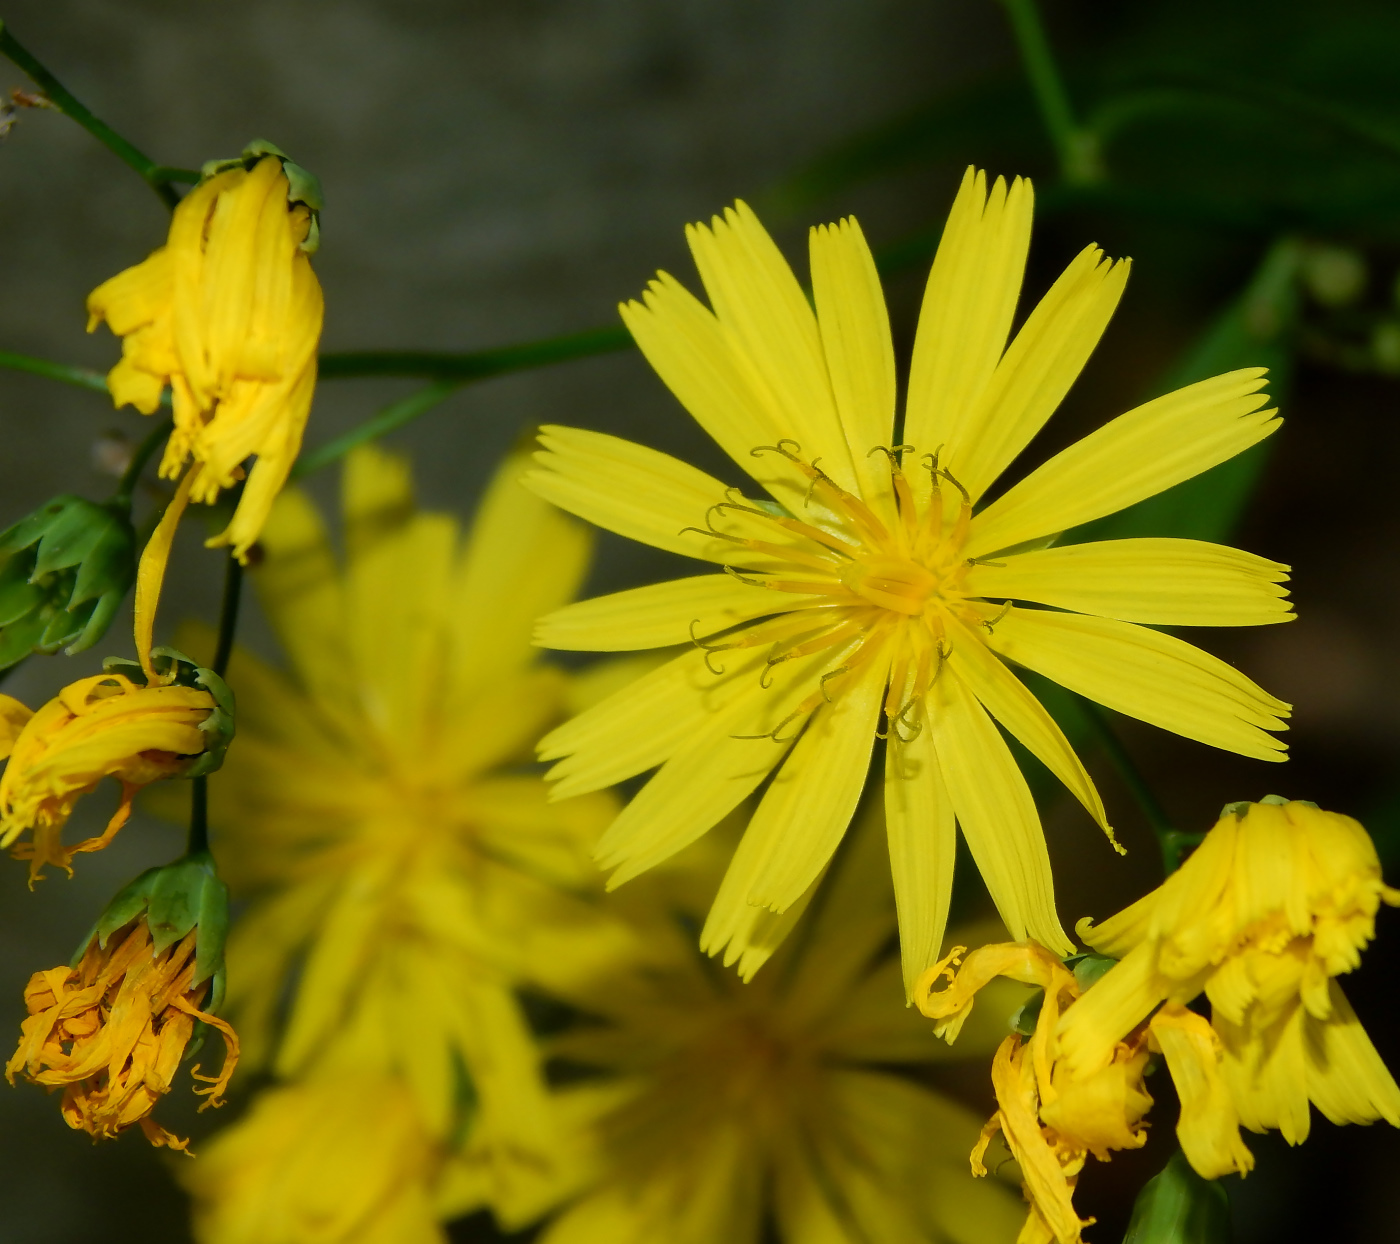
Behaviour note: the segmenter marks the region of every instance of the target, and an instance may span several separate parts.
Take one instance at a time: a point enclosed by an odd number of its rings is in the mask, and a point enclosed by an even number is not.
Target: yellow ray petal
[[[976,501],[1043,426],[1068,392],[1100,339],[1122,295],[1129,268],[1128,261],[1109,262],[1098,247],[1090,245],[1075,258],[1028,317],[966,418],[966,424],[945,455],[946,465]]]
[[[726,946],[723,961],[726,967],[738,964],[737,974],[746,983],[752,980],[758,971],[780,948],[799,923],[826,876],[825,867],[799,898],[781,913],[758,907],[749,907]]]
[[[966,589],[972,596],[1026,600],[1080,612],[1152,625],[1260,625],[1290,621],[1294,614],[1282,583],[1288,579],[1288,566],[1229,547],[1195,540],[1164,538],[1135,538],[1063,546],[997,557],[997,564],[978,563],[967,574]]]
[[[886,744],[884,797],[890,867],[895,894],[906,1003],[912,996],[913,985],[924,971],[939,959],[951,900],[956,840],[956,827],[953,806],[944,785],[934,746],[934,733],[925,725],[914,738],[903,744],[891,739]]]
[[[1286,744],[1264,732],[1284,729],[1290,706],[1274,698],[1228,664],[1179,639],[1134,624],[1108,619],[1031,609],[1013,609],[997,622],[987,642],[994,651],[1114,710],[1199,741],[1259,759],[1281,761],[1286,758]]]
[[[540,466],[526,473],[523,481],[530,490],[556,505],[603,528],[670,551],[723,564],[734,556],[734,544],[693,531],[681,529],[702,525],[709,508],[726,500],[726,486],[711,476],[671,456],[613,436],[550,424],[540,430],[541,452],[535,456]]]
[[[1117,847],[1098,790],[1060,728],[1040,702],[1009,669],[988,650],[982,639],[950,617],[948,621],[952,648],[948,661],[951,669],[1001,725],[1022,743],[1071,791]]]
[[[1308,1094],[1324,1115],[1335,1124],[1370,1123],[1380,1118],[1400,1128],[1400,1088],[1380,1057],[1336,980],[1327,982],[1333,1015],[1328,1020],[1305,1019],[1305,1034]]]
[[[415,501],[411,470],[406,456],[387,451],[374,444],[355,448],[346,456],[341,485],[346,550],[350,558],[369,550],[377,540],[400,529],[413,514]]]
[[[822,707],[813,717],[763,797],[737,849],[721,886],[702,937],[702,948],[712,953],[728,942],[738,918],[748,907],[759,906],[782,912],[801,897],[831,857],[850,823],[862,791],[884,696],[887,668],[876,658],[867,662],[852,685],[843,686],[836,703]]]
[[[817,599],[748,585],[728,574],[689,577],[577,602],[538,619],[533,640],[543,647],[566,650],[623,651],[678,645],[711,636],[737,624],[769,614],[796,610],[821,602]]]
[[[988,196],[985,173],[968,168],[946,224],[924,295],[912,360],[904,439],[931,453],[942,445],[951,451],[967,446],[966,424],[974,404],[992,376],[1005,347],[1023,277],[1030,237],[1033,196],[1030,182],[1017,177],[1009,192],[999,177]]]
[[[1058,1023],[1059,1052],[1075,1077],[1087,1077],[1110,1063],[1119,1040],[1151,1013],[1163,999],[1166,991],[1158,987],[1150,951],[1145,948],[1127,956],[1067,1010]]]
[[[520,476],[525,463],[523,455],[512,455],[501,464],[478,508],[451,582],[449,606],[453,633],[451,676],[455,695],[468,695],[473,687],[498,679],[507,671],[523,667],[536,658],[532,634],[535,619],[572,599],[588,571],[593,547],[593,533],[522,486]]]
[[[894,356],[885,300],[873,258],[857,222],[849,217],[838,224],[811,229],[809,244],[814,298],[829,377],[863,499],[886,510],[891,493],[889,462],[870,452],[875,446],[892,444],[896,386]]]
[[[1117,511],[1205,471],[1267,437],[1281,424],[1273,409],[1260,409],[1268,399],[1263,392],[1265,368],[1248,368],[1209,379],[1157,398],[1115,419],[1058,454],[1013,487],[975,518],[966,550],[967,557],[979,557],[1061,531]]]
[[[995,905],[1013,939],[1022,941],[1029,935],[1060,955],[1070,953],[1073,944],[1061,927],[1055,909],[1052,873],[1043,831],[1026,782],[1001,735],[976,698],[957,675],[946,669],[930,693],[929,726],[944,782],[966,840]]]
[[[807,459],[823,457],[823,467],[844,489],[855,490],[855,475],[828,378],[819,329],[812,308],[786,260],[750,208],[742,200],[709,223],[689,226],[685,233],[715,314],[733,345],[735,360],[747,365],[750,387],[765,394],[783,435],[798,440]]]

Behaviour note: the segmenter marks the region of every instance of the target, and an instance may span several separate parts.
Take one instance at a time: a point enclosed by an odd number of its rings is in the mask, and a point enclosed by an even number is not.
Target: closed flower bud
[[[238,1059],[238,1039],[232,1028],[215,1014],[223,989],[223,944],[227,923],[227,892],[205,852],[143,874],[113,898],[73,965],[35,973],[24,993],[29,1016],[23,1022],[19,1047],[5,1068],[11,1084],[18,1075],[43,1086],[64,1088],[61,1110],[68,1125],[102,1140],[138,1124],[152,1144],[185,1150],[188,1144],[149,1118],[160,1098],[169,1092],[180,1063],[200,1042],[199,1024],[218,1029],[226,1045],[220,1073],[207,1077],[193,1067],[191,1076],[205,1084],[193,1090],[207,1098],[200,1108],[219,1105]]]
[[[96,288],[88,298],[89,331],[104,319],[123,340],[123,357],[107,378],[114,402],[153,414],[167,385],[171,388],[175,426],[161,463],[161,475],[174,479],[193,459],[190,499],[207,504],[244,476],[243,463],[254,454],[258,458],[229,526],[209,544],[230,546],[244,560],[299,451],[316,379],[316,354],[323,318],[322,292],[308,260],[319,236],[320,192],[316,180],[267,143],[250,146],[239,159],[206,165],[204,178],[175,209],[166,246]]]
[[[150,684],[136,663],[108,659],[106,673],[74,682],[34,713],[12,697],[0,696],[0,756],[10,758],[0,782],[0,847],[12,847],[15,858],[30,859],[31,885],[47,863],[70,872],[74,854],[103,849],[128,819],[136,791],[152,782],[166,778],[200,776],[217,768],[233,734],[233,700],[221,678],[169,649],[155,649],[153,666],[162,681]],[[78,798],[92,791],[104,777],[116,777],[122,788],[119,805],[102,834],[67,848],[61,834]],[[13,845],[25,831],[32,831],[32,841]]]
[[[13,665],[31,652],[51,654],[63,648],[71,655],[90,648],[106,631],[135,577],[135,537],[125,506],[99,504],[74,496],[59,496],[0,534],[0,670]]]

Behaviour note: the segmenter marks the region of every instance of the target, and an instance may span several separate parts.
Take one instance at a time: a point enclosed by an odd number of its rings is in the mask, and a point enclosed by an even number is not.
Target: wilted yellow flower
[[[747,985],[697,954],[690,929],[724,865],[726,853],[709,839],[614,902],[631,903],[649,953],[641,963],[572,981],[571,1001],[601,1021],[563,1033],[551,1046],[564,1065],[595,1073],[560,1094],[564,1108],[579,1122],[584,1150],[575,1200],[537,1237],[542,1244],[708,1244],[765,1239],[765,1228],[786,1243],[875,1241],[885,1244],[1003,1244],[1013,1237],[1021,1213],[1008,1188],[968,1180],[963,1156],[977,1134],[977,1121],[962,1105],[897,1071],[940,1060],[917,1014],[902,1006],[901,970],[890,948],[896,927],[879,816],[857,827],[807,937],[788,944],[774,968]],[[992,1047],[1010,1005],[972,1037],[970,1055]]]
[[[185,774],[211,739],[202,727],[218,707],[209,690],[183,685],[144,685],[114,671],[77,681],[33,713],[12,697],[0,696],[0,757],[9,756],[0,783],[0,847],[10,847],[21,834],[32,830],[32,840],[13,847],[14,857],[30,859],[30,883],[42,876],[43,865],[53,864],[70,873],[74,854],[103,849],[129,818],[134,793],[151,782]],[[78,798],[94,790],[103,777],[115,777],[122,785],[120,802],[102,834],[70,847],[63,844],[60,835]]]
[[[89,332],[103,319],[123,339],[123,357],[107,378],[115,403],[153,414],[167,385],[171,388],[176,423],[161,465],[161,475],[174,478],[194,458],[191,500],[208,503],[242,477],[242,465],[251,454],[258,458],[230,526],[209,544],[230,545],[241,560],[256,537],[299,451],[316,379],[316,351],[323,320],[323,298],[305,249],[316,205],[288,200],[292,189],[280,158],[269,154],[206,177],[175,209],[166,246],[96,288],[88,298]]]
[[[425,1131],[410,1092],[397,1079],[348,1073],[262,1091],[246,1116],[204,1146],[199,1161],[181,1169],[181,1181],[194,1198],[194,1232],[199,1244],[440,1244],[445,1238],[428,1191],[441,1161],[440,1146]]]
[[[1400,1127],[1400,1088],[1387,1070],[1334,978],[1359,966],[1361,949],[1372,939],[1379,903],[1400,904],[1400,892],[1384,885],[1374,845],[1363,827],[1352,818],[1272,796],[1258,803],[1232,804],[1182,867],[1155,891],[1099,925],[1081,921],[1077,931],[1094,949],[1121,960],[1061,1023],[1060,1044],[1069,1065],[1082,1075],[1101,1065],[1116,1042],[1164,1001],[1178,1013],[1203,990],[1210,1001],[1214,1043],[1206,1033],[1161,1043],[1175,1080],[1196,1078],[1217,1064],[1240,1122],[1254,1131],[1277,1128],[1291,1145],[1306,1139],[1310,1126],[1310,1100],[1334,1123],[1368,1123],[1380,1118]],[[1251,1158],[1228,1123],[1206,1128],[1211,1113],[1202,1107],[1203,1138],[1194,1143],[1183,1133],[1183,1149],[1199,1173],[1208,1177],[1249,1167]]]
[[[1042,987],[1033,1033],[1027,1040],[1019,1031],[1005,1038],[993,1059],[992,1078],[999,1111],[986,1125],[970,1159],[974,1175],[986,1176],[985,1153],[999,1131],[1020,1167],[1029,1213],[1017,1244],[1079,1244],[1082,1229],[1095,1219],[1080,1219],[1071,1198],[1089,1154],[1107,1162],[1113,1150],[1140,1148],[1148,1139],[1143,1118],[1154,1102],[1142,1083],[1149,1056],[1149,1030],[1143,1025],[1114,1045],[1107,1062],[1085,1077],[1072,1077],[1061,1058],[1054,1032],[1062,1014],[1072,1014],[1081,1004],[1081,987],[1075,975],[1053,954],[1033,941],[983,946],[969,954],[960,946],[921,977],[914,998],[921,1012],[937,1021],[935,1033],[953,1042],[972,1010],[974,995],[999,976]],[[945,974],[951,982],[942,991],[935,988]]]
[[[1007,345],[1029,244],[1032,188],[968,173],[949,216],[924,298],[904,418],[898,419],[891,333],[873,259],[853,219],[811,232],[813,306],[756,216],[743,204],[687,232],[713,311],[664,272],[621,314],[662,380],[767,497],[751,496],[667,455],[607,435],[549,426],[530,487],[599,526],[725,569],[580,603],[541,620],[537,640],[553,648],[617,650],[694,642],[695,649],[544,739],[560,795],[585,792],[660,767],[599,843],[598,858],[618,885],[699,837],[772,775],[704,927],[701,945],[731,962],[744,956],[752,909],[791,913],[814,884],[845,830],[864,785],[875,738],[888,734],[884,781],[907,986],[938,956],[948,912],[956,819],[1011,935],[1069,950],[1054,904],[1050,865],[1036,809],[998,724],[1034,753],[1107,829],[1099,794],[1057,725],[1008,666],[1021,664],[1118,711],[1246,756],[1279,761],[1285,706],[1227,664],[1152,626],[1263,624],[1288,620],[1283,565],[1231,549],[1187,539],[1133,539],[1048,547],[1059,534],[1142,500],[1236,455],[1276,429],[1260,367],[1229,373],[1158,398],[1106,424],[982,506],[989,489],[1048,419],[1094,348],[1122,293],[1128,269],[1089,246],[1074,260]]]
[[[402,1078],[434,1143],[455,1140],[483,1170],[482,1198],[512,1223],[532,1212],[556,1144],[536,1048],[514,990],[548,964],[566,972],[612,952],[623,933],[604,926],[595,903],[601,884],[587,850],[617,806],[606,794],[551,805],[542,778],[520,768],[543,730],[563,715],[570,683],[562,671],[544,666],[529,639],[533,617],[570,599],[590,558],[587,530],[518,486],[519,459],[504,464],[467,535],[446,515],[416,512],[407,464],[373,448],[349,456],[344,473],[345,559],[342,567],[315,506],[297,489],[282,494],[268,524],[255,586],[293,667],[290,677],[236,651],[228,676],[240,703],[240,742],[210,786],[211,818],[220,866],[235,893],[249,901],[229,940],[230,1008],[254,1064],[265,1062],[282,1079],[311,1076],[339,1044],[353,1044],[359,1074]]]
[[[62,967],[34,973],[24,993],[29,1016],[23,1023],[19,1047],[5,1068],[11,1084],[17,1074],[46,1087],[63,1087],[62,1113],[68,1124],[97,1138],[110,1138],[137,1123],[153,1145],[185,1150],[188,1145],[148,1117],[162,1096],[169,1092],[197,1020],[220,1030],[227,1050],[218,1076],[191,1075],[207,1084],[194,1090],[207,1098],[200,1109],[218,1105],[238,1059],[238,1039],[228,1024],[202,1007],[211,985],[207,978],[196,983],[196,929],[192,929],[180,940],[157,952],[144,915],[105,940],[93,935],[76,968]]]

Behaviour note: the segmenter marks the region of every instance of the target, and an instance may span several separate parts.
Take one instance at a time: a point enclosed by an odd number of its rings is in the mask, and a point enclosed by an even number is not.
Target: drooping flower
[[[9,756],[0,784],[0,847],[12,847],[14,857],[30,860],[30,884],[41,877],[44,864],[52,864],[71,874],[73,856],[104,848],[128,819],[135,792],[154,781],[188,775],[217,738],[210,725],[228,722],[212,692],[202,686],[177,683],[148,685],[138,670],[112,671],[77,681],[33,713],[12,697],[0,696],[0,714],[8,728],[8,739],[0,738],[0,757]],[[120,801],[102,834],[65,847],[60,836],[78,798],[93,791],[106,776],[121,783]],[[32,840],[16,844],[18,837],[31,830]]]
[[[1226,1102],[1250,1130],[1279,1129],[1289,1144],[1300,1144],[1310,1132],[1310,1100],[1334,1123],[1368,1123],[1380,1118],[1400,1128],[1400,1092],[1335,979],[1358,966],[1381,903],[1400,904],[1400,892],[1384,885],[1374,845],[1363,827],[1350,817],[1270,796],[1259,802],[1230,805],[1199,847],[1162,886],[1100,925],[1081,920],[1078,931],[1090,946],[1121,961],[1061,1023],[1059,1041],[1067,1063],[1080,1075],[1101,1066],[1117,1040],[1165,1002],[1159,1014],[1178,1014],[1203,991],[1212,1005],[1209,1029],[1167,1036],[1160,1042],[1178,1086],[1218,1067],[1227,1092],[1202,1101],[1195,1139],[1182,1130],[1182,1146],[1196,1171],[1209,1178],[1253,1164],[1224,1110]]]
[[[539,1235],[540,1244],[711,1244],[715,1241],[923,1244],[999,1244],[1012,1238],[1021,1214],[1008,1188],[968,1180],[963,1157],[977,1134],[977,1121],[961,1104],[914,1081],[919,1065],[941,1060],[917,1014],[903,1007],[899,965],[890,948],[896,925],[878,814],[857,827],[807,935],[786,945],[773,969],[747,985],[697,954],[691,931],[725,862],[718,842],[706,839],[635,887],[615,895],[645,934],[645,959],[559,985],[569,999],[597,1019],[554,1038],[553,1053],[575,1073],[573,1086],[560,1092],[563,1106],[579,1123],[582,1147],[574,1199]],[[1011,1008],[992,1009],[969,1042],[969,1056],[992,1048]]]
[[[191,500],[209,503],[243,476],[243,464],[252,454],[258,457],[233,519],[211,546],[229,545],[244,560],[296,458],[309,412],[316,378],[316,351],[323,321],[323,298],[307,254],[314,246],[319,191],[305,174],[268,144],[254,144],[239,161],[217,166],[175,208],[167,243],[141,263],[104,282],[88,296],[89,332],[103,319],[123,341],[123,357],[107,377],[114,402],[153,414],[168,384],[176,422],[161,465],[162,476],[177,477],[193,458]]]
[[[922,976],[914,999],[921,1012],[937,1021],[934,1032],[953,1043],[971,1012],[975,995],[1000,975],[1042,989],[1030,1037],[1017,1030],[1003,1040],[994,1057],[991,1075],[998,1107],[970,1155],[973,1175],[986,1176],[985,1154],[999,1131],[1020,1168],[1029,1212],[1017,1244],[1081,1244],[1081,1230],[1095,1219],[1080,1219],[1071,1197],[1089,1155],[1108,1162],[1112,1151],[1142,1147],[1147,1138],[1144,1117],[1154,1102],[1142,1082],[1150,1051],[1150,1030],[1143,1024],[1114,1044],[1107,1062],[1082,1078],[1071,1075],[1060,1054],[1055,1032],[1061,1016],[1073,1014],[1085,995],[1077,975],[1045,948],[1032,941],[983,946],[969,954],[960,946]],[[946,988],[936,989],[944,975],[950,979]]]
[[[1284,705],[1227,664],[1152,625],[1258,625],[1288,620],[1283,565],[1229,548],[1185,539],[1129,539],[1048,547],[1057,535],[1164,490],[1250,447],[1277,428],[1258,367],[1223,375],[1160,397],[1108,423],[993,498],[988,491],[1050,416],[1088,358],[1117,304],[1128,270],[1090,245],[1073,261],[1007,345],[1029,242],[1032,188],[968,173],[949,216],[924,298],[903,420],[897,419],[891,337],[874,261],[853,219],[811,232],[813,306],[755,215],[743,204],[687,233],[713,311],[664,272],[621,313],[641,349],[673,394],[766,495],[752,496],[670,456],[607,435],[548,426],[529,485],[543,496],[607,529],[725,569],[576,604],[541,620],[537,640],[548,647],[613,651],[693,642],[695,648],[544,739],[559,795],[577,794],[658,769],[600,841],[597,858],[619,885],[699,837],[771,777],[703,929],[702,946],[751,974],[766,953],[746,944],[755,911],[795,912],[842,838],[864,783],[875,738],[887,733],[884,785],[907,986],[939,955],[948,908],[956,820],[1011,934],[1069,950],[1054,904],[1049,861],[1033,800],[998,726],[1036,755],[1108,829],[1098,792],[1056,723],[1008,666],[1022,665],[1112,708],[1197,740],[1261,759],[1281,760]]]
[[[353,1047],[355,1074],[397,1080],[407,1087],[427,1136],[476,1170],[479,1199],[510,1224],[536,1213],[557,1143],[536,1047],[515,991],[544,961],[565,972],[612,953],[625,934],[597,913],[598,877],[587,850],[617,805],[604,794],[551,805],[542,778],[520,768],[544,728],[564,715],[573,682],[543,662],[529,640],[533,617],[570,599],[589,561],[588,531],[518,486],[519,459],[502,467],[466,537],[452,517],[416,511],[407,464],[377,449],[362,449],[348,457],[344,477],[344,565],[313,503],[296,489],[283,493],[267,526],[254,582],[293,669],[290,676],[236,650],[228,677],[240,698],[240,741],[210,788],[211,825],[222,871],[247,906],[231,934],[229,1010],[244,1036],[249,1060],[285,1080],[304,1080]]]
[[[397,1079],[345,1071],[267,1090],[259,1095],[247,1115],[203,1147],[199,1161],[180,1170],[181,1181],[194,1198],[194,1232],[199,1244],[434,1244],[445,1241],[429,1191],[441,1161],[440,1146],[428,1135],[408,1089]]]
[[[191,1076],[206,1083],[194,1091],[205,1096],[201,1109],[219,1104],[238,1060],[238,1040],[232,1028],[205,1006],[214,973],[198,956],[199,929],[193,927],[177,941],[159,946],[143,914],[106,938],[94,933],[76,967],[60,967],[34,973],[24,993],[28,1012],[17,1051],[5,1068],[11,1084],[17,1074],[37,1084],[64,1089],[61,1109],[66,1122],[98,1139],[111,1138],[135,1123],[153,1144],[186,1151],[188,1141],[174,1135],[149,1118],[162,1096],[169,1092],[197,1020],[218,1030],[225,1041],[225,1058],[217,1076],[203,1076],[195,1067]]]

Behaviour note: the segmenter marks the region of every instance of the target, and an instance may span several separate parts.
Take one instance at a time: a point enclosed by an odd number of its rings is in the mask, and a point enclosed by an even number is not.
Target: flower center
[[[939,577],[920,563],[898,556],[877,555],[841,568],[837,576],[841,583],[852,592],[880,607],[911,616],[922,615],[930,600],[937,594],[940,583]]]

